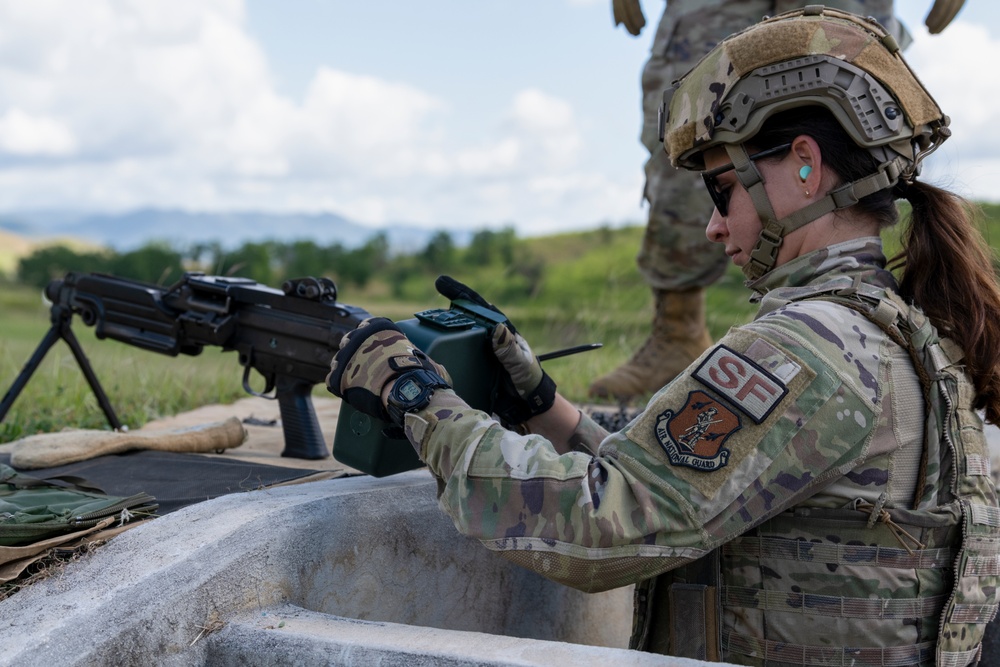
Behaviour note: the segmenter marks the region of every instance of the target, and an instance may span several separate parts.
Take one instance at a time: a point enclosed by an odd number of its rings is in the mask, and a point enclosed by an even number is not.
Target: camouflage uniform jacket
[[[598,591],[647,580],[638,590],[637,636],[648,651],[684,653],[668,641],[689,619],[670,620],[668,597],[677,583],[703,597],[709,644],[721,645],[720,659],[746,664],[808,664],[933,664],[943,607],[953,604],[952,570],[962,542],[963,511],[950,497],[956,474],[948,451],[925,451],[924,430],[938,430],[930,418],[941,412],[939,396],[929,416],[911,356],[880,326],[853,309],[820,297],[853,298],[863,293],[876,304],[890,301],[885,291],[895,286],[876,237],[840,244],[799,258],[769,273],[752,287],[765,294],[755,321],[733,329],[679,377],[652,397],[645,411],[620,432],[607,435],[585,417],[578,428],[578,450],[561,455],[541,436],[514,434],[448,392],[439,392],[427,409],[406,418],[406,434],[443,485],[440,502],[460,530],[517,563],[578,589]],[[998,569],[995,535],[974,558],[970,596],[955,619],[980,630],[996,608],[992,588],[985,597],[976,576]],[[982,524],[1000,524],[994,497],[983,499]],[[661,572],[677,572],[657,595],[649,595]],[[980,422],[975,463],[984,467],[985,447]],[[959,657],[946,662],[962,665],[975,658],[976,642]],[[963,427],[975,428],[978,416],[966,409]],[[691,574],[711,559],[708,579]],[[924,319],[922,330],[936,342],[936,335]]]

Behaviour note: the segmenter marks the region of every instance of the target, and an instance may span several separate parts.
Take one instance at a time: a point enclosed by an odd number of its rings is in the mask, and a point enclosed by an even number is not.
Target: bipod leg
[[[122,425],[90,364],[78,340],[67,322],[63,328],[61,335],[73,353],[76,360],[103,412],[110,426],[117,431],[122,430]]]
[[[116,430],[122,430],[122,425],[109,401],[80,344],[70,326],[71,313],[58,306],[52,308],[52,325],[0,403],[0,423],[5,418],[9,410],[43,360],[46,354],[58,340],[63,339],[70,348],[110,426]]]
[[[0,422],[2,422],[10,408],[30,379],[51,347],[62,337],[59,324],[53,323],[52,327],[47,332],[29,360],[25,365],[0,403]]]

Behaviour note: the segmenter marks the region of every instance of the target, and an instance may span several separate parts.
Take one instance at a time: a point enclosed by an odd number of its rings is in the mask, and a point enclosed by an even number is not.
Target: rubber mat
[[[143,450],[117,455],[105,456],[61,466],[25,471],[34,477],[42,478],[69,475],[83,478],[109,495],[128,496],[141,492],[151,494],[159,503],[158,515],[163,515],[189,505],[223,495],[260,489],[306,477],[322,471],[266,465],[217,457],[208,457],[191,454]],[[0,454],[0,461],[9,465],[10,454]]]

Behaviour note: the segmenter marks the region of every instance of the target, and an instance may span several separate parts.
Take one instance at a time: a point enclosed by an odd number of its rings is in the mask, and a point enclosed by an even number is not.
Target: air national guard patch
[[[665,451],[671,464],[684,466],[703,471],[714,471],[727,465],[730,451],[723,446],[728,437],[742,428],[740,416],[705,392],[697,390],[689,393],[687,401],[679,411],[667,410],[660,414],[655,425],[656,438]]]
[[[788,393],[786,385],[774,375],[770,373],[743,355],[719,344],[692,375],[709,387],[716,390],[757,424],[761,424]]]

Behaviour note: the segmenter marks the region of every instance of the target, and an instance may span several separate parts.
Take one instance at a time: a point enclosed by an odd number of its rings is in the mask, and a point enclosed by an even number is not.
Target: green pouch
[[[93,527],[108,517],[118,517],[121,524],[136,518],[144,518],[153,514],[158,506],[153,496],[142,493],[125,498],[108,496],[79,477],[59,477],[42,479],[23,474],[4,464],[0,464],[0,546],[20,546]]]

